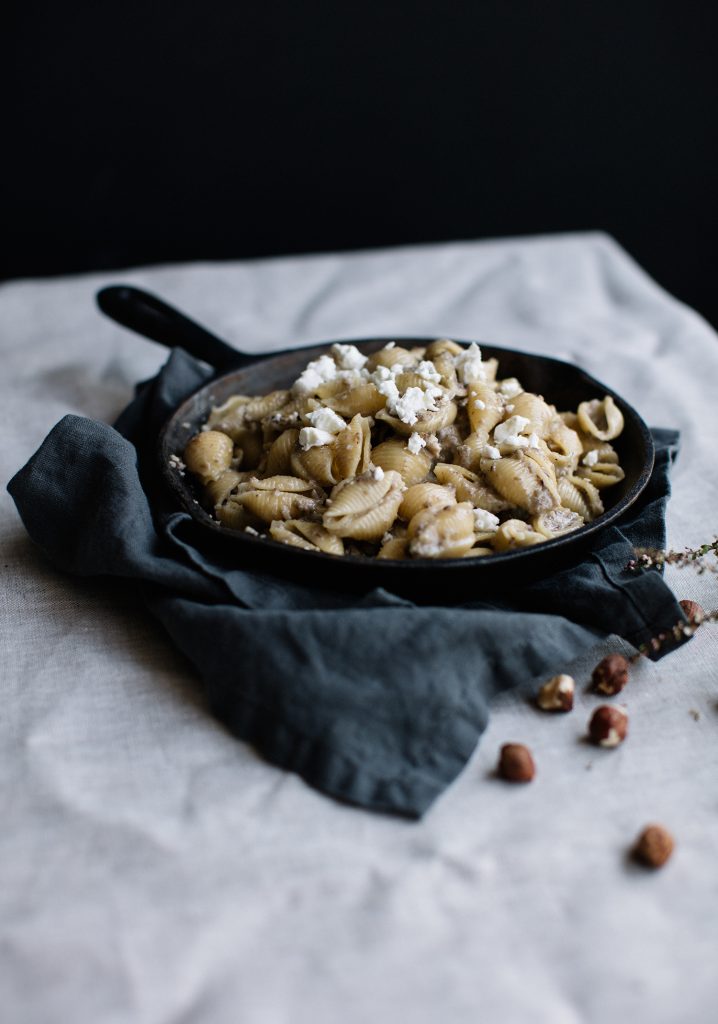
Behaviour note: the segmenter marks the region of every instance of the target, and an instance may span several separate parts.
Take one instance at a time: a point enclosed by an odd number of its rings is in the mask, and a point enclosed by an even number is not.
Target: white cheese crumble
[[[415,372],[424,380],[433,384],[439,384],[441,381],[441,375],[436,369],[434,363],[428,360],[422,360],[418,365]]]
[[[413,425],[417,420],[420,413],[426,411],[436,411],[436,405],[434,399],[437,394],[441,394],[440,390],[430,386],[425,391],[418,387],[409,387],[404,394],[387,402],[387,407],[390,413],[396,416],[407,425]]]
[[[486,510],[479,508],[474,508],[473,513],[475,530],[478,532],[496,532],[499,525],[499,517]]]
[[[418,454],[426,445],[426,441],[418,432],[413,432],[410,437],[407,443],[407,449],[413,454]]]
[[[501,453],[499,449],[491,445],[487,445],[482,449],[481,454],[482,456],[493,460],[497,460],[501,458]]]
[[[301,447],[305,451],[311,448],[325,445],[334,441],[334,435],[325,430],[314,428],[316,427],[305,427],[300,430],[299,437],[299,442]]]
[[[473,342],[470,346],[459,354],[455,356],[454,361],[459,377],[464,385],[485,381],[486,377],[486,369],[485,365],[482,361],[481,351],[478,345]]]
[[[333,435],[346,428],[346,421],[333,410],[326,407],[321,407],[309,413],[307,418],[313,427]]]
[[[522,442],[518,437],[525,428],[531,421],[527,418],[519,415],[515,415],[501,423],[497,424],[494,430],[494,439],[497,444],[505,443],[517,446],[527,446],[527,440],[525,437]]]
[[[503,397],[510,398],[515,397],[524,390],[517,378],[513,377],[511,378],[506,378],[498,383],[498,390]]]
[[[473,402],[474,408],[481,410],[484,410],[486,407],[486,403],[482,400],[476,397]]]
[[[374,480],[378,482],[384,478],[384,470],[380,467],[374,467],[372,475]]]
[[[336,343],[331,346],[331,351],[336,363],[341,370],[358,370],[362,368],[367,361],[367,357],[362,354],[355,345]]]
[[[582,461],[582,464],[588,467],[592,467],[598,462],[599,456],[598,451],[594,449],[588,452],[584,457]]]
[[[540,439],[536,433],[532,432],[528,438],[528,447],[531,449],[540,449]]]
[[[322,355],[316,360],[310,361],[292,387],[292,391],[296,394],[304,394],[313,392],[322,384],[335,378],[337,374],[337,365],[329,355]]]

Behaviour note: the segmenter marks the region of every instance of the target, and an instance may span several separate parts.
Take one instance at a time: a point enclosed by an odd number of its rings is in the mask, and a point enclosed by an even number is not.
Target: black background
[[[188,3],[107,5],[98,1],[16,8],[4,32],[5,138],[1,275],[7,277],[97,269],[167,260],[230,258],[596,228],[611,232],[661,284],[718,323],[716,230],[718,148],[714,123],[718,109],[716,3],[465,2],[365,3],[334,2]]]

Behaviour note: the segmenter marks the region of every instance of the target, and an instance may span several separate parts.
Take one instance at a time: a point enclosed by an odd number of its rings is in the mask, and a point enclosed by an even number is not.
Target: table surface
[[[462,1022],[713,1022],[718,1002],[718,627],[704,626],[690,643],[658,664],[640,663],[624,693],[632,724],[628,741],[616,751],[596,751],[582,737],[596,698],[584,692],[592,666],[606,651],[626,649],[617,638],[563,670],[576,675],[577,709],[565,716],[541,715],[525,699],[538,681],[527,680],[495,702],[489,727],[466,770],[419,824],[341,806],[265,763],[208,716],[197,677],[146,612],[130,584],[69,577],[54,570],[28,540],[7,493],[3,493],[0,646],[4,699],[0,719],[3,826],[0,830],[0,985],[4,1019],[31,1024],[53,1021],[360,1024]],[[653,425],[680,428],[683,440],[668,517],[669,542],[675,549],[713,539],[717,531],[718,339],[705,321],[657,287],[612,239],[593,233],[222,264],[194,264],[6,284],[0,288],[2,471],[5,483],[68,411],[111,422],[128,400],[135,382],[156,372],[165,352],[100,317],[92,299],[97,288],[119,280],[151,289],[242,349],[254,352],[337,338],[414,335],[468,337],[574,361],[618,391]],[[676,854],[663,871],[650,873],[630,863],[626,853],[642,825],[662,821],[676,834]],[[492,777],[498,746],[512,739],[531,745],[539,768],[531,786],[511,787]],[[716,575],[668,570],[677,595],[718,607]]]

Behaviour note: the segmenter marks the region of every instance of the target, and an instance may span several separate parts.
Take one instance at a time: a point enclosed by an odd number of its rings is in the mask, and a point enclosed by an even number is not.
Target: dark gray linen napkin
[[[77,416],[64,417],[8,487],[29,534],[58,568],[77,574],[119,576],[138,580],[148,606],[202,676],[212,713],[275,765],[295,772],[324,793],[369,808],[418,818],[463,769],[487,723],[490,699],[497,692],[561,670],[575,657],[613,632],[637,646],[684,618],[680,608],[658,570],[636,575],[624,569],[635,547],[663,547],[670,467],[679,447],[676,431],[654,430],[658,456],[651,481],[641,500],[619,523],[603,531],[582,563],[528,586],[507,599],[454,604],[447,594],[427,608],[378,588],[361,596],[298,585],[241,566],[236,548],[227,557],[204,548],[190,517],[166,507],[166,496],[156,491],[155,448],[158,430],[177,405],[213,375],[204,365],[176,349],[156,378],[139,386],[136,397],[113,427]]]

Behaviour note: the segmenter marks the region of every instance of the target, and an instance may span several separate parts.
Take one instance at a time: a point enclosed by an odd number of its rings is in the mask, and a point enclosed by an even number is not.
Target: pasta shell
[[[226,470],[215,480],[209,481],[205,487],[205,495],[209,502],[213,507],[220,504],[225,501],[229,494],[252,474],[246,473],[241,473],[234,470]]]
[[[441,338],[432,342],[427,346],[425,355],[426,359],[436,362],[436,357],[442,354],[447,353],[452,356],[460,355],[464,350],[463,346],[452,340],[445,338]]]
[[[288,474],[291,468],[290,459],[298,440],[299,432],[298,428],[291,428],[283,431],[274,441],[269,450],[265,470],[268,475]]]
[[[393,470],[399,473],[407,487],[426,478],[431,469],[432,461],[431,456],[423,449],[415,454],[408,450],[404,441],[397,439],[391,439],[381,443],[372,449],[371,456],[372,462],[386,471]]]
[[[377,559],[386,559],[403,560],[408,557],[408,542],[407,538],[392,537],[384,542],[377,555]]]
[[[316,498],[295,491],[273,490],[266,490],[258,488],[238,493],[235,497],[230,498],[228,504],[237,504],[265,523],[270,523],[274,520],[281,519],[295,519],[301,516],[314,512],[317,506]]]
[[[531,450],[520,450],[513,455],[496,460],[483,459],[481,465],[491,486],[511,504],[535,514],[557,507],[561,504],[555,474],[552,467],[549,473],[546,467],[548,461],[535,456]]]
[[[580,514],[562,507],[557,508],[534,517],[532,523],[533,529],[548,539],[560,536],[573,531],[584,525],[584,519]]]
[[[458,378],[456,367],[453,356],[449,351],[442,351],[435,356],[432,360],[437,371],[441,377],[441,385],[446,388],[448,393],[453,396],[461,390]]]
[[[332,534],[357,540],[378,541],[387,532],[395,520],[402,497],[403,483],[398,473],[389,470],[379,480],[372,471],[350,480],[343,481],[334,488],[323,516],[323,524]]]
[[[264,455],[264,443],[262,434],[257,426],[250,427],[237,427],[234,431],[233,436],[237,452],[241,452],[241,464],[248,469],[252,469],[258,467]]]
[[[479,475],[459,465],[439,463],[435,466],[434,473],[440,483],[454,487],[457,502],[469,501],[475,507],[482,508],[495,514],[508,509],[512,507],[511,503],[507,501],[485,482],[483,475]]]
[[[485,444],[490,432],[504,417],[504,404],[492,386],[484,383],[476,383],[469,386],[467,400],[467,411],[471,431],[483,437]]]
[[[461,557],[474,546],[473,509],[469,503],[454,504],[444,506],[431,506],[416,513],[412,518],[408,526],[409,552],[413,558],[452,558]]]
[[[542,397],[528,392],[524,392],[510,399],[512,416],[521,416],[529,419],[529,425],[526,429],[527,433],[536,433],[539,438],[546,438],[549,432],[552,421],[556,418],[555,410],[545,402]]]
[[[370,381],[355,387],[346,387],[334,395],[323,400],[325,405],[344,417],[352,417],[357,414],[372,416],[385,406],[386,398],[379,392],[374,384]]]
[[[290,468],[293,474],[305,480],[313,480],[325,487],[333,486],[338,482],[333,472],[333,464],[335,455],[334,450],[335,446],[333,441],[331,444],[322,445],[303,450],[295,446],[290,456]]]
[[[325,529],[321,524],[302,520],[279,520],[271,523],[269,533],[275,540],[310,551],[321,551],[336,555],[344,555],[344,545],[341,538],[335,536]]]
[[[236,440],[235,434],[249,424],[258,423],[264,418],[272,414],[288,403],[291,394],[285,390],[279,390],[262,397],[253,397],[240,395],[231,397],[223,404],[213,408],[207,421],[210,428],[221,430]]]
[[[558,479],[558,491],[561,499],[560,505],[582,516],[585,522],[590,522],[603,512],[604,508],[598,490],[590,481],[574,476],[565,476]]]
[[[377,413],[376,418],[387,423],[400,435],[407,436],[414,432],[427,433],[436,433],[455,421],[458,410],[457,406],[452,400],[445,398],[438,401],[436,410],[424,410],[419,413],[416,420],[413,424],[408,424],[383,409]]]
[[[621,481],[626,476],[623,470],[617,463],[611,462],[597,462],[592,467],[579,466],[575,474],[578,477],[590,481],[594,486],[600,490],[613,485]]]
[[[368,357],[365,367],[371,373],[380,366],[384,366],[388,368],[398,364],[405,365],[410,365],[415,362],[415,358],[409,350],[398,346],[386,347],[379,350]]]
[[[232,461],[234,446],[232,440],[226,433],[214,430],[200,432],[192,437],[186,446],[183,454],[183,458],[188,470],[201,479],[203,483],[218,479],[220,475],[228,469]]]
[[[562,419],[556,416],[551,419],[546,429],[545,438],[551,460],[554,464],[557,473],[570,475],[576,467],[583,448],[581,440],[577,432],[566,424]]]
[[[256,522],[255,518],[251,516],[241,503],[234,502],[233,497],[229,497],[225,502],[215,508],[215,515],[218,521],[226,528],[236,530],[242,530]]]
[[[433,483],[419,483],[409,487],[404,493],[399,509],[399,514],[402,519],[410,520],[419,512],[426,508],[433,506],[444,507],[451,504],[456,504],[456,497],[452,488]]]
[[[611,440],[620,435],[624,426],[624,417],[609,395],[602,400],[595,399],[591,401],[581,403],[578,407],[578,419],[581,429],[587,434],[604,441]]]
[[[518,519],[512,519],[502,523],[493,538],[494,549],[499,552],[536,545],[545,541],[545,537],[532,529],[527,523]]]
[[[332,472],[335,483],[353,476],[361,475],[369,468],[371,456],[371,443],[370,420],[357,413],[345,428],[337,434],[333,446]]]
[[[477,545],[465,552],[461,557],[465,558],[482,557],[496,553],[493,548],[485,546]]]

